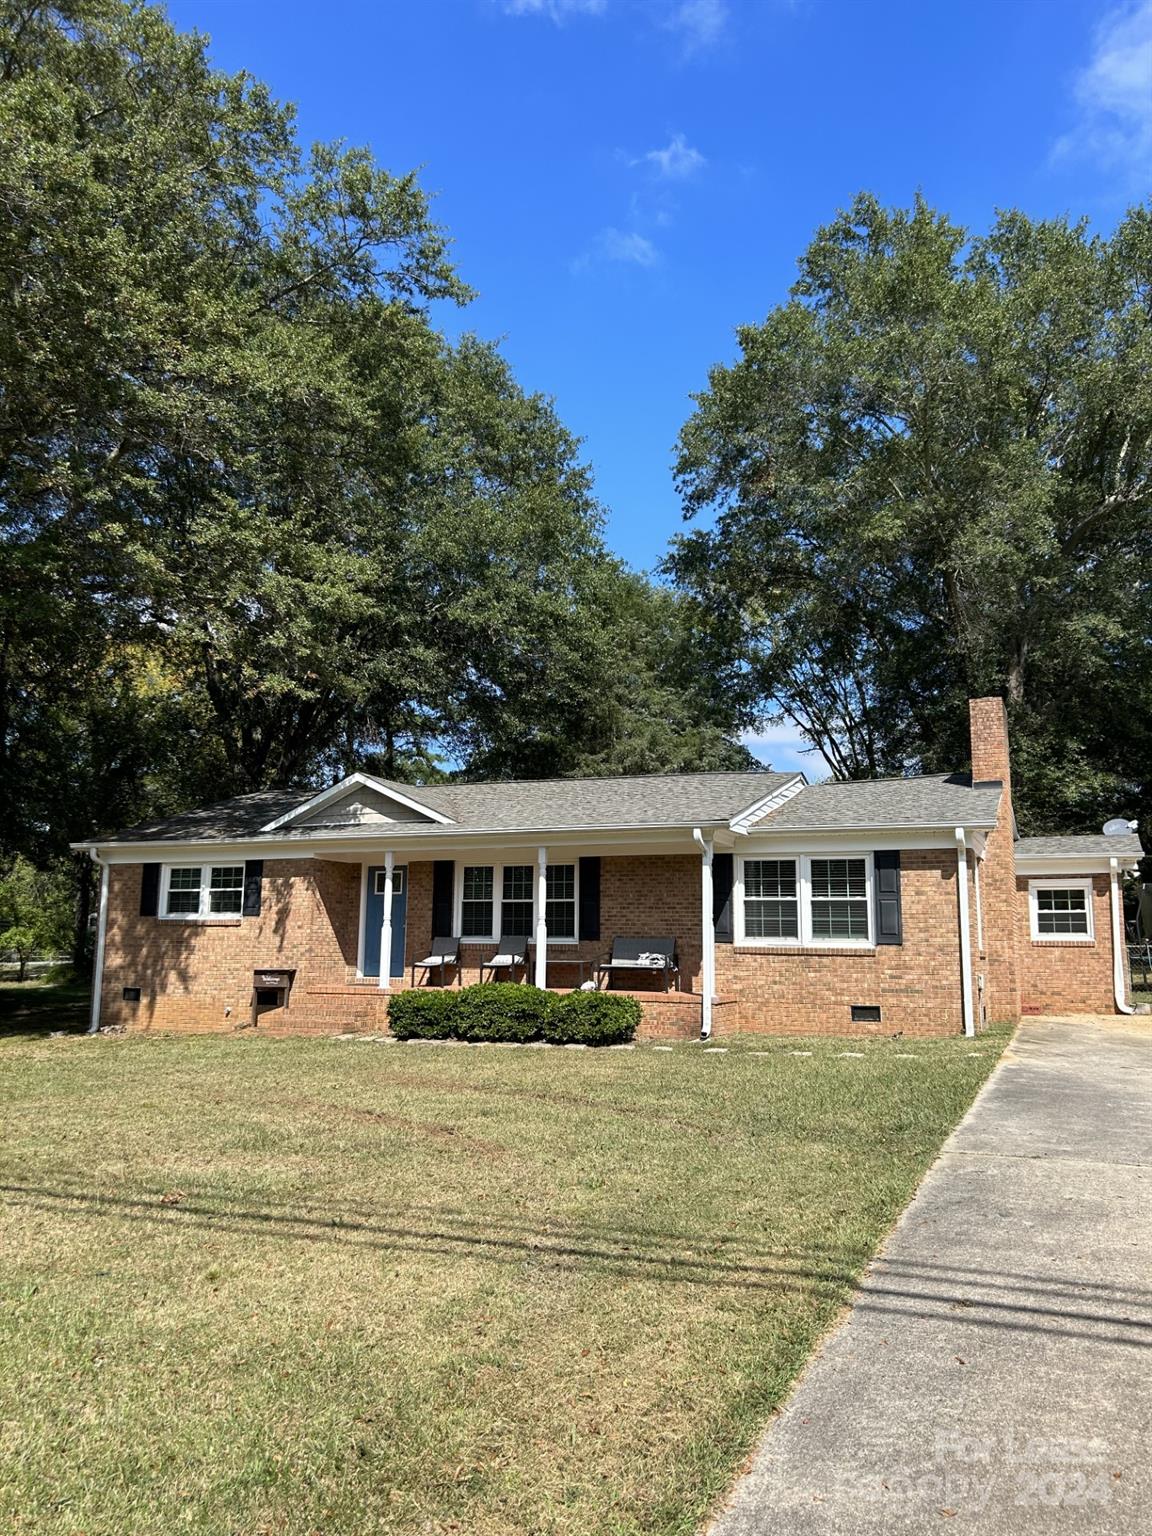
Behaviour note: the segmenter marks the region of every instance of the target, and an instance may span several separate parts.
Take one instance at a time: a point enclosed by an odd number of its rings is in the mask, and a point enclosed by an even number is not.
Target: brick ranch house
[[[502,933],[531,937],[529,979],[561,989],[581,983],[619,936],[675,935],[680,973],[672,990],[634,976],[647,1035],[683,1036],[735,1028],[783,1032],[948,1034],[1033,1013],[1128,1011],[1119,877],[1142,856],[1138,838],[1129,835],[1018,839],[1013,820],[1006,715],[999,697],[970,701],[972,774],[808,785],[803,775],[767,771],[411,787],[356,774],[320,794],[268,790],[83,845],[103,869],[92,1024],[214,1032],[246,1026],[308,1032],[379,1030],[386,1022],[389,993],[414,982],[411,967],[444,934],[460,938],[459,963],[445,984],[473,983]],[[436,985],[439,977],[416,972],[416,985]]]

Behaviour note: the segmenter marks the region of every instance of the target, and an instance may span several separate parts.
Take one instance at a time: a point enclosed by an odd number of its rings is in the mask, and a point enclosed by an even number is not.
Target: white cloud
[[[546,16],[558,25],[573,16],[602,14],[606,7],[606,0],[504,0],[503,7],[506,13],[514,16],[535,15]]]
[[[650,164],[661,178],[673,180],[690,177],[708,163],[702,153],[687,143],[684,134],[678,133],[673,135],[666,147],[648,151],[632,164]]]
[[[727,25],[729,14],[726,0],[681,0],[666,23],[668,27],[681,33],[688,52],[696,52],[714,45],[722,35]]]
[[[594,261],[602,261],[636,265],[643,268],[651,268],[659,264],[660,254],[656,246],[643,235],[635,231],[625,231],[609,226],[602,230],[596,238],[590,250],[572,262],[573,272],[585,271]]]
[[[1152,0],[1140,0],[1107,14],[1095,32],[1093,57],[1076,79],[1075,96],[1079,111],[1078,123],[1055,146],[1056,157],[1091,157],[1103,166],[1140,176],[1152,169]]]

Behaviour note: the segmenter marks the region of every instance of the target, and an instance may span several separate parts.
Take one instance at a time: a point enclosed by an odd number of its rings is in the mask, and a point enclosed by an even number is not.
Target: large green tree
[[[918,200],[910,210],[888,210],[864,196],[814,238],[789,301],[740,331],[738,360],[716,368],[681,436],[678,471],[687,514],[711,520],[677,541],[669,565],[763,713],[791,720],[843,778],[954,768],[966,761],[964,696],[1001,692],[1007,699],[1015,744],[1021,822],[1031,827],[1093,829],[1106,813],[1152,811],[1152,211],[1136,207],[1107,239],[1080,224],[1002,213],[987,234],[971,235]]]
[[[362,149],[298,146],[291,112],[248,76],[214,70],[203,37],[176,32],[160,8],[130,0],[0,0],[0,701],[0,850],[20,850],[43,865],[103,827],[273,783],[306,783],[362,765],[403,776],[430,772],[439,756],[467,774],[648,770],[743,757],[731,741],[739,716],[714,687],[700,712],[688,693],[701,674],[681,603],[621,569],[605,552],[588,469],[548,400],[522,391],[494,347],[471,335],[450,344],[436,327],[438,307],[469,300],[414,176],[388,174]],[[77,936],[85,933],[92,871],[78,859]]]

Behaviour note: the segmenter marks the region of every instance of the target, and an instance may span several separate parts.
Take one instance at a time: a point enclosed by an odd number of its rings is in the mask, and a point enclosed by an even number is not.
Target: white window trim
[[[873,853],[862,850],[842,851],[828,848],[817,853],[756,852],[738,856],[735,862],[733,895],[734,907],[734,943],[740,947],[773,949],[842,948],[871,949],[875,947],[874,880]],[[866,890],[865,894],[868,928],[867,937],[815,937],[812,932],[811,861],[837,858],[863,859],[865,863]],[[747,859],[758,862],[765,859],[791,861],[797,865],[797,892],[799,912],[799,936],[794,938],[772,938],[750,937],[745,932],[744,865]]]
[[[1031,941],[1039,943],[1072,944],[1084,945],[1095,942],[1093,902],[1093,882],[1091,878],[1064,877],[1064,878],[1029,879],[1029,908]],[[1085,903],[1088,930],[1084,933],[1041,933],[1039,929],[1037,892],[1042,889],[1069,890],[1083,890],[1086,894]]]
[[[241,900],[240,911],[224,913],[213,913],[209,909],[211,873],[213,869],[240,868],[243,872],[244,860],[222,860],[204,864],[185,862],[163,864],[158,915],[162,920],[170,921],[212,923],[233,923],[241,921],[243,915],[244,881],[242,872],[240,892]],[[170,880],[173,869],[200,869],[199,909],[196,913],[168,912]]]
[[[462,924],[463,890],[463,871],[465,867],[491,868],[493,872],[493,898],[492,903],[493,921],[498,927],[504,868],[509,867],[531,867],[533,873],[532,884],[533,897],[532,932],[523,939],[525,944],[534,944],[539,915],[538,911],[536,865],[534,860],[510,858],[502,862],[486,862],[481,856],[456,861],[454,880],[454,933],[463,943],[474,944],[494,943],[502,937],[499,932],[485,935],[464,935]],[[577,932],[572,936],[555,935],[549,928],[548,946],[579,944],[580,898],[580,867],[578,858],[549,860],[549,868],[566,865],[574,869],[574,926]]]

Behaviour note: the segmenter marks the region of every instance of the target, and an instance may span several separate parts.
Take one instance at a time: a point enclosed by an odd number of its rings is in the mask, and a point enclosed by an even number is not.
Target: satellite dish
[[[1114,818],[1106,822],[1102,830],[1105,836],[1115,836],[1126,835],[1134,829],[1135,824],[1123,818]]]

